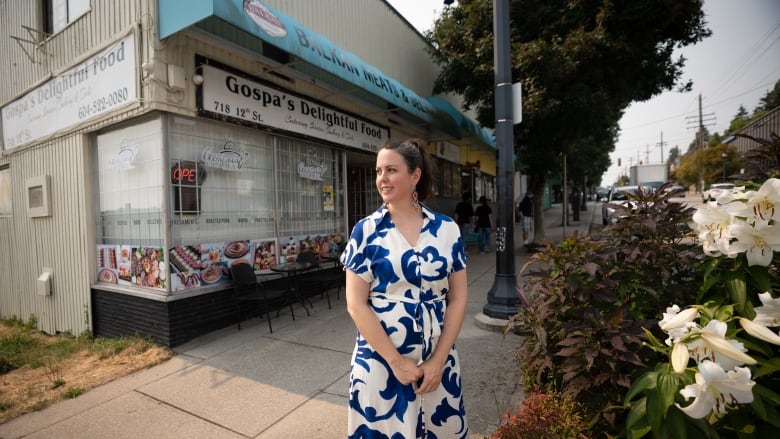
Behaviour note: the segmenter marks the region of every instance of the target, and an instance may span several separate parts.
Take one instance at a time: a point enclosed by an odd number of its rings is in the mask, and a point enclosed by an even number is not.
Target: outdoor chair
[[[345,283],[345,275],[342,264],[337,259],[333,260],[335,266],[326,268],[321,265],[319,260],[312,252],[310,256],[306,256],[307,261],[314,258],[317,267],[315,272],[307,275],[301,282],[301,286],[315,293],[319,292],[321,297],[326,298],[329,310],[331,309],[330,290],[336,288],[337,300],[339,300],[341,288]]]
[[[236,315],[238,323],[238,329],[241,329],[242,316],[245,306],[251,306],[253,310],[257,305],[262,305],[262,312],[260,318],[264,313],[268,318],[269,331],[273,333],[270,311],[271,304],[287,304],[290,308],[293,320],[295,319],[292,303],[286,290],[268,287],[258,280],[256,275],[252,266],[248,264],[239,264],[231,267],[235,297]]]

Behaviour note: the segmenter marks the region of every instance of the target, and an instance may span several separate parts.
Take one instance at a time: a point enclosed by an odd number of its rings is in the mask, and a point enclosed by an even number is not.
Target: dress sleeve
[[[340,257],[340,261],[344,267],[345,270],[349,270],[353,272],[370,284],[373,279],[373,274],[370,268],[370,260],[366,255],[366,249],[367,237],[369,233],[367,229],[369,222],[364,219],[358,222],[354,227],[345,248]]]
[[[460,234],[460,228],[454,223],[450,222],[449,224],[447,236],[450,241],[454,243],[452,247],[452,264],[449,272],[456,272],[465,269],[467,258],[463,239]]]

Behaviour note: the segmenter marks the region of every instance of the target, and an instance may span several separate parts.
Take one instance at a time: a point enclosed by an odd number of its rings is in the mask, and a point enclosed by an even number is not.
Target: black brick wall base
[[[146,336],[158,343],[170,347],[175,347],[199,336],[236,323],[234,298],[232,290],[220,291],[169,302],[162,302],[119,293],[92,289],[92,302],[93,334],[100,337]]]

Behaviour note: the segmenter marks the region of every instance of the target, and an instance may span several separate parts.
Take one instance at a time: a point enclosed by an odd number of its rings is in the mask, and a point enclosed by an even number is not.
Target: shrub
[[[583,434],[588,430],[582,418],[580,407],[574,400],[556,392],[545,392],[538,388],[524,400],[518,413],[511,415],[507,415],[507,419],[496,431],[490,439],[535,439],[558,438],[574,438],[587,437]]]
[[[655,364],[660,355],[644,344],[644,329],[655,324],[659,309],[687,297],[695,297],[698,286],[690,281],[695,278],[695,267],[702,263],[695,248],[682,238],[694,209],[669,201],[663,191],[649,193],[640,192],[633,198],[637,209],[624,221],[588,237],[573,236],[534,255],[521,271],[524,283],[521,292],[528,307],[511,319],[507,329],[522,334],[523,342],[518,355],[527,390],[537,386],[548,391],[557,391],[580,402],[593,423],[591,427],[601,432],[618,430],[625,422],[626,410],[622,408],[623,397],[635,379],[645,371],[647,364]]]

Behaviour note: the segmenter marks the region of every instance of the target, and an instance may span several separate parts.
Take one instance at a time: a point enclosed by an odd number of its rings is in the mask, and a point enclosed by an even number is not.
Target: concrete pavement
[[[342,438],[346,436],[348,369],[355,338],[355,327],[346,312],[343,297],[329,310],[324,300],[315,301],[310,318],[300,311],[295,322],[284,312],[274,320],[274,332],[269,334],[266,320],[254,319],[244,322],[240,332],[234,325],[198,338],[175,349],[175,356],[162,364],[140,371],[94,389],[77,398],[60,402],[40,411],[21,416],[0,426],[0,438],[78,438],[83,439],[114,438],[210,438]],[[463,376],[465,401],[472,439],[490,436],[506,411],[519,408],[523,395],[518,384],[520,376],[516,354],[520,340],[512,334],[505,337],[499,332],[501,321],[477,321],[495,277],[496,253],[478,254],[475,244],[470,244],[468,265],[469,295],[467,317],[457,343]],[[591,222],[600,221],[600,203],[589,202],[587,211],[581,211],[580,220],[562,228],[562,209],[560,203],[544,212],[547,240],[556,241],[574,232],[589,233]],[[515,228],[516,264],[519,270],[529,254],[522,248],[522,235],[518,223]]]

